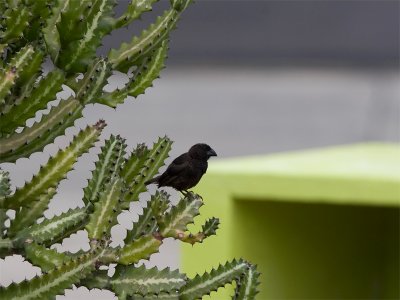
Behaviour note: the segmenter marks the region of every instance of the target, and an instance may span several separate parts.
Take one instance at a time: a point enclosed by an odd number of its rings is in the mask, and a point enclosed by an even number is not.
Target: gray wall
[[[363,66],[398,66],[399,40],[399,24],[400,2],[383,0],[368,1],[358,0],[334,1],[298,1],[294,0],[274,1],[197,0],[185,13],[177,29],[172,35],[172,45],[170,55],[170,64],[212,64],[291,65],[340,65]],[[128,30],[122,30],[110,37],[108,41],[129,40],[130,33],[139,31],[143,27],[136,24]],[[152,21],[153,16],[168,6],[168,0],[162,0],[155,7],[154,12],[144,16],[142,26]],[[122,10],[129,1],[120,1],[116,11]]]

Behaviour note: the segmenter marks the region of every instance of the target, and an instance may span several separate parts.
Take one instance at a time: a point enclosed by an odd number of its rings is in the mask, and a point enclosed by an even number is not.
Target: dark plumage
[[[209,146],[203,143],[199,143],[191,147],[189,151],[181,155],[172,161],[164,173],[145,182],[146,186],[155,182],[159,187],[166,186],[172,187],[179,191],[186,191],[194,186],[198,183],[205,172],[206,172],[208,165],[207,161],[212,156],[217,156],[216,152]]]

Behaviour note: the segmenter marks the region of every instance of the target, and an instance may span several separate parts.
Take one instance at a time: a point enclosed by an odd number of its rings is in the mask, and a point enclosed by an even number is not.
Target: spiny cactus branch
[[[216,230],[218,229],[219,223],[219,219],[217,218],[211,218],[206,221],[204,225],[202,225],[202,231],[199,232],[195,234],[190,233],[178,232],[176,238],[184,242],[192,244],[199,243],[203,242],[204,239],[216,234]]]
[[[128,84],[123,88],[110,93],[105,93],[103,97],[98,100],[99,103],[107,105],[111,107],[115,107],[119,104],[123,103],[125,99],[129,96],[135,97],[135,98],[144,93],[147,88],[152,86],[154,80],[158,78],[161,71],[164,67],[168,46],[168,40],[163,40],[159,48],[155,50],[153,54],[148,58],[144,59],[144,62],[138,68],[135,72],[135,74]]]
[[[0,289],[0,295],[6,299],[46,299],[51,298],[55,295],[62,293],[67,288],[83,279],[95,269],[95,264],[102,253],[93,252],[74,259],[67,262],[61,266],[53,269],[47,273],[36,277],[29,281],[24,281],[18,284],[12,284],[5,288]]]
[[[28,63],[31,59],[33,55],[34,51],[32,46],[26,46],[17,53],[14,56],[4,69],[0,71],[0,105],[5,103],[5,96],[9,95],[12,86],[13,86],[21,71]]]
[[[122,248],[118,250],[118,262],[124,265],[127,265],[136,263],[142,259],[147,259],[153,254],[157,252],[162,243],[161,239],[151,234],[149,235],[143,236],[131,243],[126,245]]]
[[[43,116],[40,122],[35,123],[30,127],[26,127],[21,133],[14,133],[6,138],[0,139],[2,146],[0,149],[0,163],[5,162],[15,162],[18,158],[28,156],[33,153],[42,150],[45,146],[54,141],[55,138],[64,133],[66,128],[73,126],[75,120],[82,116],[82,112],[83,108],[79,102],[72,98],[67,99],[69,100],[60,101],[59,105],[52,108],[48,114]]]
[[[111,137],[106,141],[104,146],[103,146],[99,155],[99,159],[95,165],[95,169],[92,173],[92,178],[89,180],[88,185],[84,190],[84,196],[83,200],[85,204],[92,203],[96,202],[98,198],[99,194],[104,187],[105,183],[109,181],[115,175],[119,173],[118,169],[122,167],[123,159],[124,158],[126,145],[123,139],[118,136],[111,135]]]
[[[126,203],[130,201],[137,201],[139,198],[139,194],[146,191],[145,182],[157,174],[160,167],[164,165],[164,161],[168,156],[172,143],[167,137],[160,138],[153,146],[151,150],[145,154],[145,150],[139,154],[143,155],[138,159],[133,153],[130,159],[133,162],[128,162],[122,171],[122,175],[127,185],[127,191],[124,196]],[[125,209],[130,206],[125,205]]]
[[[62,90],[61,86],[65,79],[63,73],[57,69],[51,72],[43,79],[39,83],[33,90],[30,95],[15,105],[10,106],[9,110],[4,112],[0,122],[0,127],[2,132],[12,133],[16,128],[25,126],[26,120],[35,116],[36,111],[45,109],[48,102],[56,98],[56,93]]]
[[[88,126],[85,130],[80,132],[74,139],[70,145],[64,150],[59,151],[54,158],[50,158],[48,162],[31,181],[15,192],[12,196],[7,198],[5,202],[5,208],[10,208],[15,209],[21,206],[27,205],[33,201],[38,201],[40,196],[48,191],[49,188],[55,188],[71,169],[79,156],[88,151],[90,147],[92,147],[99,137],[103,126],[94,125],[96,126]]]
[[[156,22],[143,31],[139,37],[135,37],[128,43],[123,43],[119,49],[117,50],[112,49],[108,56],[110,62],[115,69],[125,72],[127,72],[130,67],[134,65],[140,65],[144,58],[149,56],[149,54],[161,44],[168,36],[170,32],[175,26],[182,12],[190,1],[186,0],[180,11],[173,7],[165,12],[161,17],[157,18]]]
[[[180,289],[180,299],[184,300],[188,300],[199,299],[204,295],[209,294],[213,291],[217,291],[218,288],[224,286],[228,283],[232,283],[233,281],[238,279],[242,274],[244,274],[249,267],[248,263],[242,260],[238,261],[234,260],[231,262],[227,263],[224,265],[220,265],[217,269],[213,269],[210,273],[206,272],[202,275],[196,275],[193,279],[189,280],[187,284]]]
[[[192,193],[189,193],[187,197],[181,199],[177,205],[172,207],[170,212],[165,214],[165,216],[159,221],[160,225],[160,232],[162,236],[167,237],[171,237],[178,238],[181,233],[187,230],[187,225],[193,223],[195,216],[199,215],[199,209],[203,204],[202,200],[200,196]]]
[[[107,185],[97,201],[94,206],[94,212],[90,216],[90,221],[86,226],[89,236],[89,238],[94,239],[108,238],[110,234],[111,227],[116,224],[117,220],[115,219],[120,211],[120,205],[117,204],[120,200],[120,196],[122,187],[122,180],[118,177],[116,177]]]
[[[127,244],[134,241],[140,237],[151,233],[155,233],[158,226],[157,219],[161,218],[169,206],[169,195],[164,192],[157,191],[156,194],[151,196],[151,200],[147,203],[147,207],[144,208],[142,213],[139,217],[138,221],[133,225],[133,229],[128,232],[126,237],[124,241],[126,245]]]
[[[237,286],[234,298],[236,300],[248,300],[255,299],[255,297],[258,293],[259,292],[257,288],[260,282],[259,283],[259,278],[260,274],[257,270],[255,265],[250,265],[245,272],[236,283]]]

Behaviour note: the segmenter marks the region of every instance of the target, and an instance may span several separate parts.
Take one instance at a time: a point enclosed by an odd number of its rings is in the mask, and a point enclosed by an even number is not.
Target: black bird
[[[192,146],[189,151],[181,155],[172,161],[164,173],[145,182],[146,185],[156,183],[158,187],[167,186],[172,187],[186,195],[187,190],[195,186],[206,172],[208,165],[207,161],[212,156],[217,156],[216,152],[208,145],[203,143],[199,143]]]

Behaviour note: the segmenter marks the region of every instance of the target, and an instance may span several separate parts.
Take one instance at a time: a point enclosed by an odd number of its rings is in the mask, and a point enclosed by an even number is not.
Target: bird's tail
[[[154,183],[158,184],[158,179],[159,181],[160,176],[157,176],[153,178],[148,180],[144,183],[146,186]]]

